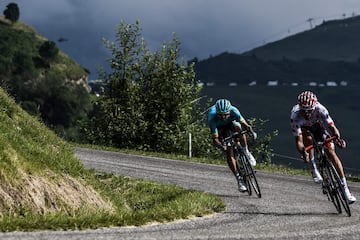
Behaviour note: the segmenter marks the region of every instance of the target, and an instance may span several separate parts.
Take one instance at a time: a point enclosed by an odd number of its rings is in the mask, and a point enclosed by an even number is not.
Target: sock
[[[247,146],[243,149],[245,149],[245,153],[250,155],[250,153],[248,147]]]
[[[235,175],[236,179],[240,179],[240,175],[238,171]]]
[[[314,170],[317,171],[318,171],[315,161],[314,156],[310,161],[313,166]]]
[[[345,177],[341,179],[342,183],[343,183],[344,187],[347,187],[347,182]]]

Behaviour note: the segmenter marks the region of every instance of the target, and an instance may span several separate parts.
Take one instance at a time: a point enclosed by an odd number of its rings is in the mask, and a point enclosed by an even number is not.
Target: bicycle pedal
[[[327,192],[325,189],[324,189],[322,190],[323,194],[325,194],[326,196]]]

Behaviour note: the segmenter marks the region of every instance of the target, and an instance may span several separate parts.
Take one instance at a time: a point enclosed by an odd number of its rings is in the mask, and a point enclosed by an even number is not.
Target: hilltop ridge
[[[270,81],[277,81],[287,85],[295,82],[300,85],[305,86],[311,82],[315,82],[324,84],[329,81],[339,83],[345,80],[348,85],[360,85],[360,16],[340,20],[325,21],[320,25],[306,31],[301,32],[283,39],[270,43],[240,54],[225,52],[210,58],[195,62],[195,70],[198,80],[206,84],[211,83],[214,85],[228,85],[231,83],[235,83],[239,85],[249,85],[249,83],[256,82],[256,84],[265,85]]]
[[[272,42],[245,52],[240,55],[247,56],[256,55],[257,58],[264,60],[281,60],[285,58],[291,60],[299,61],[307,58],[329,61],[359,62],[360,57],[360,16],[345,18],[347,19],[323,21],[323,23],[310,29],[290,36],[277,41]]]

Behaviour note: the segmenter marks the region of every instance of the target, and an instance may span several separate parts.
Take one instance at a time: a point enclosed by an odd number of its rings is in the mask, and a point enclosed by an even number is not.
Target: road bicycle
[[[236,161],[236,167],[238,171],[243,178],[245,182],[247,187],[247,191],[249,195],[252,195],[252,189],[258,197],[259,198],[261,198],[261,192],[256,176],[256,172],[251,165],[247,156],[244,151],[246,150],[241,146],[240,142],[240,138],[241,138],[243,134],[251,134],[251,132],[247,130],[244,130],[244,131],[233,133],[229,136],[223,139],[223,141],[227,146],[231,146],[233,148],[234,156],[234,157]]]
[[[338,213],[342,213],[342,206],[345,211],[350,218],[351,212],[347,199],[345,195],[344,185],[343,185],[338,173],[332,162],[328,158],[325,152],[326,145],[331,142],[337,139],[337,136],[333,136],[327,138],[323,141],[314,142],[313,144],[305,148],[305,151],[309,152],[310,150],[314,148],[317,163],[319,167],[319,171],[323,179],[322,188],[323,194],[327,195],[329,201],[333,203]]]

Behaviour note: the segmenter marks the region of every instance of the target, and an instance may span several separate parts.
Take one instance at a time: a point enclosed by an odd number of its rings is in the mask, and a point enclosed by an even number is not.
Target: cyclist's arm
[[[213,143],[215,147],[223,148],[223,145],[219,138],[219,135],[217,127],[215,123],[210,123],[210,130],[212,137]]]
[[[322,105],[321,105],[319,110],[321,115],[322,115],[322,119],[327,123],[330,130],[333,136],[338,136],[336,137],[340,138],[340,133],[335,124],[327,109]]]
[[[244,118],[240,120],[241,125],[247,130],[251,132],[253,132],[251,125],[250,126]]]
[[[333,122],[330,124],[329,123],[329,128],[330,130],[333,135],[334,136],[338,136],[336,137],[340,138],[340,133],[339,131]]]
[[[231,110],[231,115],[234,116],[235,121],[239,122],[240,123],[242,128],[246,127],[244,128],[248,130],[249,126],[244,117],[243,117],[238,109],[234,107],[232,107]]]
[[[296,147],[298,152],[300,153],[302,158],[305,162],[309,162],[309,153],[305,151],[305,147],[303,142],[303,138],[302,135],[298,135],[300,136],[295,136]]]
[[[219,148],[223,148],[223,144],[222,143],[218,137],[213,137],[213,142],[214,146],[218,147]]]
[[[303,139],[302,135],[298,135],[300,136],[295,136],[295,142],[297,151],[301,154],[303,154],[305,149],[304,142],[303,144]]]

